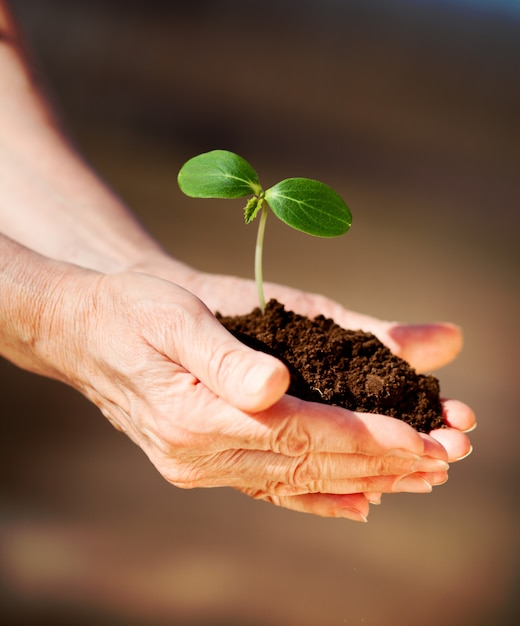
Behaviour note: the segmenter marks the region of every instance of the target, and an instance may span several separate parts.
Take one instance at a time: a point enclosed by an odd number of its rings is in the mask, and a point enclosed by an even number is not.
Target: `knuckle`
[[[275,440],[273,443],[273,450],[286,456],[293,457],[299,457],[308,454],[311,449],[311,438],[309,434],[303,426],[297,419],[291,418],[287,418],[283,424],[278,429],[275,435]]]
[[[395,463],[390,457],[381,456],[376,458],[375,468],[376,474],[382,476],[394,474],[396,469]]]
[[[314,493],[322,491],[322,484],[320,468],[311,454],[294,459],[287,471],[278,480],[266,480],[261,489],[249,491],[249,495],[256,499],[270,499],[301,495],[307,493]]]
[[[281,497],[294,496],[299,495],[306,492],[308,490],[304,487],[301,487],[289,484],[286,482],[272,482],[267,484],[266,488],[266,492],[271,496],[276,497]]]
[[[226,343],[221,343],[213,350],[211,358],[211,368],[210,373],[214,381],[224,380],[230,373],[237,363],[233,357],[235,353],[230,344]]]
[[[201,487],[231,486],[235,481],[235,472],[234,467],[235,459],[242,451],[225,451],[219,453],[187,458],[173,462],[168,462],[166,471],[162,473],[168,481],[176,486],[186,489]]]
[[[375,470],[376,468],[377,475],[384,476],[403,474],[410,473],[413,469],[413,465],[412,461],[392,456],[382,455],[384,456],[377,457]]]
[[[320,481],[321,473],[315,458],[312,454],[307,453],[296,460],[293,464],[288,482],[289,485],[296,488],[315,488]]]
[[[268,489],[254,490],[245,492],[251,497],[256,500],[268,503],[277,506],[282,506],[283,499],[285,499],[283,495],[279,495],[275,493],[273,493]]]

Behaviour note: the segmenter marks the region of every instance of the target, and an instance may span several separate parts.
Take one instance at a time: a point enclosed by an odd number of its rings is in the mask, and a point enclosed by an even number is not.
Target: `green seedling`
[[[185,163],[178,174],[178,184],[183,193],[193,198],[215,198],[230,199],[251,196],[244,209],[245,222],[250,223],[260,214],[255,253],[255,278],[261,311],[265,311],[265,299],[263,285],[262,261],[265,226],[269,209],[281,220],[290,227],[308,234],[320,237],[335,237],[346,233],[350,228],[352,219],[351,212],[341,197],[333,190],[322,182],[306,178],[291,178],[285,179],[264,191],[259,182],[257,174],[250,164],[237,154],[223,150],[214,150],[194,157]]]

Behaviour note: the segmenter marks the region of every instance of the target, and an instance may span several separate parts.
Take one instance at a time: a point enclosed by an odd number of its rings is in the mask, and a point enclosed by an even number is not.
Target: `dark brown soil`
[[[291,382],[288,393],[305,400],[339,406],[356,411],[384,414],[404,420],[420,432],[428,432],[443,425],[438,381],[434,376],[417,374],[403,359],[397,357],[372,334],[361,331],[344,330],[333,321],[322,316],[311,319],[285,310],[284,306],[275,300],[270,300],[263,315],[259,307],[247,315],[230,317],[217,316],[223,325],[245,344],[273,355],[283,361],[290,368]]]

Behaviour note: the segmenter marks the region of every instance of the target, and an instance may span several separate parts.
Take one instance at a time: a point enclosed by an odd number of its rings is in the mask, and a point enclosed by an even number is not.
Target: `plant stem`
[[[263,257],[263,244],[266,221],[269,209],[267,203],[263,203],[262,212],[260,218],[257,235],[255,251],[255,278],[261,312],[264,313],[266,304],[263,286],[262,255]]]

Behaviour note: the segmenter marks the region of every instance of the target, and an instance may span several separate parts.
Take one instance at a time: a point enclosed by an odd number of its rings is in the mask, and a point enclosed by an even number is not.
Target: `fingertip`
[[[423,433],[419,433],[424,445],[423,454],[422,456],[429,457],[433,459],[437,459],[445,461],[449,461],[449,456],[448,452],[442,442],[436,439],[433,435],[433,433],[427,434]]]
[[[262,354],[260,359],[247,369],[243,382],[240,395],[241,397],[240,404],[242,409],[255,412],[263,410],[268,408],[277,402],[286,393],[290,383],[290,375],[286,366],[279,360],[271,356]]]
[[[275,404],[287,391],[290,381],[290,376],[287,367],[275,357],[247,346],[233,336],[212,314],[196,316],[197,324],[189,326],[193,334],[184,333],[179,353],[180,363],[215,394],[239,410],[250,412],[259,412]]]
[[[473,449],[469,439],[466,435],[455,429],[451,428],[442,428],[432,432],[431,436],[444,447],[448,454],[448,459],[450,463],[462,460],[469,456]]]
[[[420,371],[429,371],[443,366],[452,361],[461,351],[463,344],[463,337],[461,328],[454,324],[448,323],[432,323],[428,324],[396,324],[387,332],[397,347],[395,351],[415,368]]]
[[[366,498],[370,505],[375,505],[377,506],[381,504],[382,500],[382,493],[377,493],[373,492],[375,493],[366,493],[364,494]]]
[[[443,413],[445,421],[447,425],[468,434],[476,428],[476,416],[473,410],[466,404],[460,401],[452,399],[445,399],[443,402]]]

